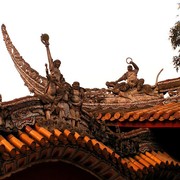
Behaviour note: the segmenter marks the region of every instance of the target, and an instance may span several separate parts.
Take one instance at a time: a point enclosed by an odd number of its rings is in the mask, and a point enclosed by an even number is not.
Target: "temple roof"
[[[180,126],[180,102],[172,102],[168,103],[163,103],[147,108],[139,109],[125,112],[121,111],[115,111],[113,113],[110,109],[109,112],[103,113],[104,112],[99,112],[96,117],[97,120],[105,121],[110,124],[112,125],[116,125],[116,124],[121,127],[139,127],[160,128],[179,128]]]
[[[2,31],[5,44],[8,51],[14,64],[25,84],[33,95],[20,98],[5,102],[0,102],[0,179],[4,179],[33,165],[45,162],[54,162],[59,161],[71,164],[91,174],[98,179],[120,180],[133,179],[173,179],[180,175],[180,159],[174,156],[165,148],[170,145],[163,146],[163,141],[156,138],[161,135],[152,133],[152,129],[167,129],[167,131],[173,128],[180,129],[180,78],[169,79],[158,82],[158,78],[162,70],[158,73],[155,85],[144,84],[144,79],[138,79],[136,73],[140,70],[131,57],[127,63],[133,65],[134,69],[129,68],[130,72],[127,72],[116,81],[106,82],[107,88],[83,88],[78,81],[68,84],[59,69],[61,62],[60,60],[53,60],[50,52],[49,43],[49,37],[46,33],[41,35],[41,41],[45,46],[48,57],[48,64],[45,64],[46,77],[42,76],[25,61],[11,41],[6,29],[6,25],[1,25]],[[165,141],[176,139],[178,135],[165,139]],[[177,143],[171,145],[173,150],[177,149]],[[128,82],[120,82],[126,80]]]
[[[83,169],[90,171],[95,176],[100,179],[123,179],[126,177],[134,179],[141,178],[145,178],[156,177],[158,172],[163,177],[165,177],[168,170],[168,176],[173,178],[173,173],[180,171],[180,162],[176,161],[165,152],[163,151],[146,151],[143,153],[138,153],[132,156],[122,157],[101,142],[93,138],[86,136],[82,136],[76,132],[72,132],[67,129],[60,131],[59,129],[55,129],[51,132],[46,129],[35,124],[34,126],[26,126],[23,130],[19,130],[16,134],[0,135],[1,168],[1,179],[9,176],[13,173],[20,171],[36,163],[58,160],[68,162],[68,161]]]

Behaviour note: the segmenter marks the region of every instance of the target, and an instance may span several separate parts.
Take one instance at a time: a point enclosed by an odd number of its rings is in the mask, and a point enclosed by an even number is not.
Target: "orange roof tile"
[[[14,146],[10,143],[1,135],[0,136],[0,141],[4,146],[6,151],[13,157],[16,155],[16,151]]]
[[[124,112],[124,113],[118,111],[110,114],[111,110],[107,113],[103,114],[101,112],[101,116],[98,116],[98,120],[102,120],[103,121],[105,120],[110,123],[114,123],[120,125],[118,126],[131,127],[136,127],[136,123],[138,128],[139,127],[150,127],[148,128],[157,127],[180,127],[180,102],[170,102],[172,103],[158,105],[148,108],[144,109],[140,109],[128,112]]]
[[[19,130],[18,129],[18,133],[20,140],[26,144],[27,144],[27,146],[31,148],[33,151],[35,149],[36,145],[35,141],[31,138],[25,133]]]
[[[14,146],[19,149],[22,153],[26,153],[25,152],[27,148],[27,145],[26,145],[21,141],[14,136],[15,135],[9,134],[7,137],[8,141]]]
[[[47,138],[50,142],[53,142],[54,138],[54,135],[46,129],[43,127],[39,127],[37,123],[35,125],[35,129],[41,134]]]
[[[148,168],[152,165],[141,157],[137,155],[134,157],[137,161],[138,161],[143,165]]]
[[[28,134],[33,138],[36,140],[43,146],[46,144],[45,138],[40,134],[29,126],[26,126],[25,129]]]
[[[36,125],[34,127],[26,126],[25,131],[18,131],[18,134],[16,136],[12,134],[7,135],[7,137],[0,135],[0,141],[2,148],[2,158],[6,161],[7,159],[10,163],[6,166],[2,166],[4,167],[4,174],[17,170],[21,166],[25,166],[29,163],[37,161],[41,159],[53,157],[74,159],[78,160],[83,159],[88,148],[91,153],[96,152],[105,159],[111,158],[114,163],[119,163],[119,169],[122,165],[126,170],[126,164],[128,172],[134,177],[141,177],[142,175],[141,171],[144,173],[151,170],[151,167],[155,167],[160,166],[163,162],[165,166],[170,165],[176,165],[180,166],[180,164],[172,158],[166,153],[162,152],[154,152],[156,151],[141,153],[137,155],[121,158],[120,155],[115,152],[109,147],[98,141],[87,136],[81,136],[78,132],[72,133],[70,130],[66,129],[63,131],[58,130],[60,129],[55,129],[51,132],[46,129]],[[86,157],[91,157],[91,159],[84,161],[84,164],[89,164],[89,167],[93,168],[106,168],[110,171],[106,173],[99,172],[103,177],[107,176],[114,177],[119,175],[110,173],[111,168],[109,168],[109,165],[103,163],[100,167],[97,163],[99,160],[94,157],[88,156]],[[76,147],[78,146],[86,149],[86,151],[82,154],[70,146],[64,147],[68,142]],[[54,144],[50,137],[53,136],[53,140],[56,137],[58,141],[62,142],[58,144]],[[85,146],[81,146],[77,141],[83,141]],[[43,140],[44,143],[42,143],[42,138]],[[14,164],[17,160],[16,165]],[[95,164],[99,166],[96,167]],[[115,173],[115,171],[112,172]]]

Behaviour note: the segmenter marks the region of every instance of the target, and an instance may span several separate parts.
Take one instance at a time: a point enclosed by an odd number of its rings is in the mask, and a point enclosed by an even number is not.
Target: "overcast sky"
[[[159,81],[179,77],[179,75],[174,68],[172,62],[172,58],[175,53],[168,38],[170,29],[178,19],[178,11],[177,0],[31,0],[27,1],[23,0],[2,0],[0,3],[0,24],[5,24],[12,41],[15,46],[26,61],[36,70],[45,77],[45,68],[44,64],[48,62],[46,50],[40,39],[41,33],[47,33],[50,37],[50,48],[53,59],[60,59],[62,63],[61,66],[61,71],[67,81],[71,84],[75,81],[79,81],[82,87],[97,88],[104,88],[106,81],[115,81],[126,72],[127,66],[125,59],[130,56],[140,69],[138,76],[145,79],[145,83],[154,85],[158,73],[163,67],[164,69],[159,78]],[[22,97],[30,94],[20,77],[7,51],[3,40],[2,33],[0,33],[0,92],[2,95],[3,101],[7,101]]]

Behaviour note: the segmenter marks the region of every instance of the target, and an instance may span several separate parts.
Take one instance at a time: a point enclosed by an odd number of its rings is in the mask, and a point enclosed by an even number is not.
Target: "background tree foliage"
[[[177,72],[178,72],[178,71],[180,68],[180,21],[179,21],[177,22],[176,22],[174,26],[170,29],[170,33],[169,38],[171,42],[173,49],[176,50],[177,48],[178,52],[178,55],[173,57],[173,64]],[[178,9],[180,9],[180,3],[177,5],[179,6]]]

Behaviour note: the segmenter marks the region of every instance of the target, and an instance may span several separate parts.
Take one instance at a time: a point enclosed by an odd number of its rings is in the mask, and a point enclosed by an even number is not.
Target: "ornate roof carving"
[[[7,32],[6,27],[4,24],[1,27],[4,40],[5,43],[8,51],[13,61],[15,66],[21,77],[25,83],[25,84],[28,88],[30,92],[41,95],[44,94],[45,88],[47,83],[47,79],[39,74],[37,71],[30,67],[30,66],[23,58],[19,53],[15,46],[13,45],[11,40]]]
[[[143,79],[137,79],[138,66],[131,60],[127,59],[127,63],[131,64],[134,68],[130,74],[126,73],[116,81],[106,82],[107,88],[97,89],[90,89],[81,87],[79,82],[74,82],[71,86],[64,78],[59,69],[61,61],[52,59],[49,46],[49,37],[46,33],[41,36],[41,41],[45,46],[48,58],[48,64],[46,64],[46,77],[42,76],[25,61],[13,44],[7,32],[5,25],[2,25],[2,31],[5,44],[18,72],[28,88],[35,95],[24,97],[7,102],[1,102],[0,107],[0,153],[1,162],[0,177],[1,179],[26,168],[34,164],[49,161],[61,161],[71,163],[89,172],[99,179],[142,179],[163,178],[167,177],[172,179],[177,175],[180,170],[180,165],[179,161],[171,157],[156,141],[152,133],[150,128],[155,127],[180,128],[180,95],[179,91],[180,87],[180,79],[178,78],[158,82],[158,73],[156,85],[152,86],[145,84]],[[129,127],[134,128],[126,131],[122,128]],[[169,93],[169,98],[164,97],[164,93]],[[132,75],[134,79],[128,79]],[[121,80],[127,80],[127,82],[121,82]],[[129,69],[133,68],[128,65]]]

